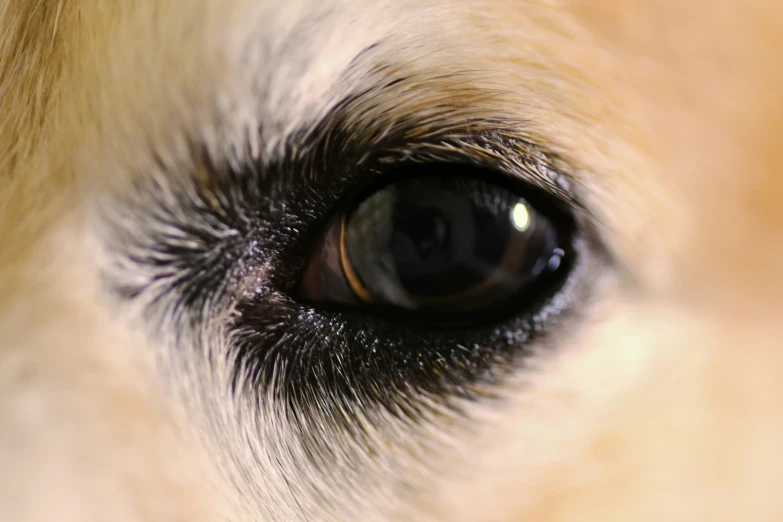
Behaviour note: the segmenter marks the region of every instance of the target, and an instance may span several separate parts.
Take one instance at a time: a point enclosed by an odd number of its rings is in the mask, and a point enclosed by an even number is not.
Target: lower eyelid
[[[491,387],[509,372],[517,372],[535,346],[547,339],[559,339],[564,327],[571,332],[584,310],[575,315],[570,312],[587,301],[596,281],[585,277],[593,265],[586,241],[578,240],[576,265],[555,295],[524,315],[513,314],[494,325],[457,325],[445,330],[368,315],[360,311],[315,307],[294,301],[265,299],[242,304],[234,328],[238,334],[233,337],[246,340],[236,347],[238,369],[257,367],[254,373],[258,379],[253,386],[257,394],[271,385],[280,386],[280,399],[303,401],[301,394],[312,395],[305,403],[321,404],[328,397],[360,401],[364,408],[379,406],[400,396],[415,397],[424,392],[446,397],[472,393],[464,387],[478,382]],[[284,384],[273,378],[275,368],[285,368]],[[382,398],[371,391],[379,387],[384,390]]]

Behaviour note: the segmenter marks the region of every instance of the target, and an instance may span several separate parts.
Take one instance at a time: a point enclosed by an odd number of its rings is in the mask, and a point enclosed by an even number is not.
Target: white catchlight
[[[516,229],[520,231],[525,231],[530,225],[530,215],[527,207],[524,202],[517,202],[513,208],[511,215],[513,224]]]

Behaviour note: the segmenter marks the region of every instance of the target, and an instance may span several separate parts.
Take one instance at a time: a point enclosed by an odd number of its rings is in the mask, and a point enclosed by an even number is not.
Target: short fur
[[[0,470],[0,521],[399,520],[433,521],[782,520],[783,460],[782,240],[783,76],[777,57],[783,48],[783,4],[769,1],[501,0],[397,0],[120,2],[0,0]],[[273,289],[298,230],[307,228],[308,210],[332,204],[307,192],[329,184],[323,172],[334,168],[462,153],[580,202],[579,217],[599,246],[585,254],[588,277],[550,334],[515,336],[513,354],[495,359],[476,354],[454,360],[482,372],[467,384],[430,360],[398,381],[376,372],[335,392],[329,371],[351,368],[345,360],[317,359],[299,365],[253,355],[294,312]],[[328,353],[341,353],[344,331],[305,317],[274,350],[330,340]],[[281,187],[299,187],[300,199],[276,197]]]

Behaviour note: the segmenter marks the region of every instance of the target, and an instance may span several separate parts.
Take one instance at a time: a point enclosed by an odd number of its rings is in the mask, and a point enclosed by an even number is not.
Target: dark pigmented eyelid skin
[[[582,276],[592,259],[592,245],[577,215],[580,211],[569,192],[567,203],[556,175],[533,182],[490,162],[491,155],[479,157],[470,154],[492,137],[482,136],[460,152],[441,150],[443,142],[430,146],[422,142],[398,152],[388,152],[361,170],[365,180],[342,179],[334,188],[319,190],[319,195],[301,206],[300,210],[313,211],[318,218],[307,224],[282,252],[271,274],[270,287],[251,299],[241,300],[236,328],[244,375],[255,389],[272,384],[282,388],[283,396],[301,406],[319,405],[323,396],[335,396],[368,404],[399,405],[400,397],[408,396],[414,391],[446,397],[471,397],[480,389],[487,394],[493,383],[523,364],[533,345],[542,341],[578,311],[574,306],[587,297],[589,284]],[[534,185],[520,190],[547,202],[538,204],[548,209],[556,209],[571,228],[569,251],[561,274],[550,292],[543,293],[525,309],[511,311],[496,321],[465,328],[433,328],[404,321],[394,321],[360,309],[349,310],[305,303],[298,299],[296,288],[315,242],[334,213],[388,181],[402,162],[432,162],[439,161],[460,161],[482,168],[489,181],[511,185]],[[280,324],[285,324],[285,343],[267,332],[280,331]],[[498,147],[514,146],[507,141]]]
[[[293,139],[308,141],[307,148],[300,145],[275,159],[234,171],[201,154],[208,181],[195,184],[181,196],[179,213],[161,212],[151,216],[197,240],[185,242],[155,232],[161,228],[150,225],[146,234],[127,236],[127,241],[143,242],[134,249],[135,264],[169,265],[157,281],[151,303],[168,303],[162,312],[186,322],[189,328],[212,324],[215,317],[232,317],[224,326],[232,341],[230,357],[236,364],[235,380],[252,393],[262,394],[273,386],[278,397],[301,407],[328,409],[333,401],[371,403],[406,415],[423,406],[412,400],[419,392],[446,398],[490,393],[491,385],[522,365],[533,346],[557,334],[588,298],[594,281],[584,276],[592,264],[600,263],[600,249],[590,231],[590,217],[578,203],[571,184],[553,165],[554,161],[528,141],[513,136],[501,122],[468,122],[440,133],[433,124],[424,136],[412,121],[373,144],[356,143],[337,126],[319,129]],[[517,187],[517,191],[531,195],[534,206],[555,210],[570,226],[568,252],[557,281],[535,301],[492,322],[472,327],[441,329],[391,320],[360,310],[344,310],[304,303],[297,296],[297,286],[317,239],[335,213],[400,172],[402,164],[448,162],[475,166],[488,181]],[[151,289],[122,288],[129,298]],[[214,230],[230,231],[218,238]],[[177,295],[172,299],[163,299],[164,294]]]

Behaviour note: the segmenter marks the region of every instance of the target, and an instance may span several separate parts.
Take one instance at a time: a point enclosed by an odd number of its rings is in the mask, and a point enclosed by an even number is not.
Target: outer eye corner
[[[486,180],[487,170],[475,166],[440,164],[418,164],[405,169],[405,174],[371,194],[332,220],[305,272],[300,288],[302,296],[309,301],[366,307],[372,311],[403,316],[411,320],[436,324],[461,323],[485,320],[529,304],[551,289],[565,265],[564,261],[570,253],[569,230],[533,202],[525,190],[516,191]]]

